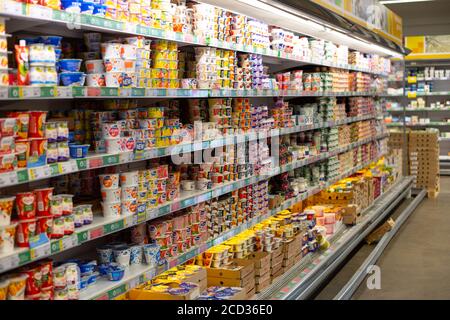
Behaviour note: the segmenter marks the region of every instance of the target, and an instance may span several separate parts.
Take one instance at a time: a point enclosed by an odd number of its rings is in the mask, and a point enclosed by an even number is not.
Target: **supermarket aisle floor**
[[[441,177],[441,193],[437,199],[425,199],[405,223],[384,251],[377,264],[381,269],[381,290],[368,290],[365,280],[355,293],[352,299],[450,299],[450,257],[449,253],[450,233],[450,177]],[[365,245],[355,255],[319,295],[316,299],[331,299],[350,278],[371,250],[370,246]]]

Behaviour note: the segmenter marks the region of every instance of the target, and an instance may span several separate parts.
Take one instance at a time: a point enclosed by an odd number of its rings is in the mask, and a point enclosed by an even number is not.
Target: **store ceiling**
[[[404,33],[406,36],[415,35],[435,35],[450,34],[450,20],[449,16],[450,8],[450,0],[433,0],[435,1],[416,2],[397,4],[387,4],[386,6],[397,14],[403,18]]]

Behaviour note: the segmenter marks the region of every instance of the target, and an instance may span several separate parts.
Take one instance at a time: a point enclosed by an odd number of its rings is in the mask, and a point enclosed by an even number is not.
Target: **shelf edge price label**
[[[417,98],[417,92],[415,91],[409,91],[407,95],[407,96],[409,99],[413,99]]]
[[[417,83],[417,77],[415,76],[408,76],[407,80],[408,84],[413,84]]]

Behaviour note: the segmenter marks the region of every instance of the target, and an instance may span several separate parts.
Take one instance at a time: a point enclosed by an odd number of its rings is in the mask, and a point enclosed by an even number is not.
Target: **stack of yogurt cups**
[[[138,171],[130,171],[132,172],[127,172],[112,174],[107,174],[99,175],[101,189],[103,216],[105,217],[111,217],[123,215],[128,215],[136,213],[137,207],[138,185]],[[120,186],[118,185],[120,180]]]

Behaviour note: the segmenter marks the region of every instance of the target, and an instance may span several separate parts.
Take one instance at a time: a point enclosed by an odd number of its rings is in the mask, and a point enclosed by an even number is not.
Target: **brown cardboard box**
[[[284,258],[285,257],[291,257],[299,253],[301,250],[302,239],[300,235],[298,235],[288,242],[283,243],[282,247],[283,247]]]
[[[247,291],[246,300],[249,300],[255,295],[256,291],[256,287],[253,287],[248,293]]]
[[[197,298],[200,294],[200,289],[198,286],[188,292],[186,295],[172,295],[167,293],[153,292],[148,291],[144,290],[140,287],[134,288],[129,291],[129,299],[132,300],[193,300]]]
[[[191,282],[195,284],[199,285],[200,291],[201,292],[205,291],[207,287],[207,272],[205,268],[201,268],[201,269],[191,275],[187,276],[186,277],[184,281],[187,282]]]
[[[253,270],[252,271],[252,272],[248,274],[243,278],[234,278],[210,277],[208,276],[207,280],[208,282],[208,286],[223,286],[240,287],[244,288],[245,287],[251,283],[254,282],[255,274]]]
[[[226,268],[206,268],[207,273],[207,277],[218,277],[230,279],[242,279],[250,273],[252,273],[254,268],[254,262],[243,259],[239,259],[239,261],[232,259],[231,261],[232,263]]]
[[[271,283],[271,278],[269,277],[266,281],[259,284],[256,284],[255,288],[255,292],[258,293],[262,291],[264,289],[268,287]]]
[[[270,272],[267,272],[267,273],[260,276],[256,276],[255,279],[255,283],[258,284],[265,282],[266,280],[270,278]]]
[[[273,266],[272,266],[271,270],[271,274],[275,274],[276,273],[282,268],[283,264],[282,262],[284,261],[282,259],[279,263]]]
[[[377,242],[382,238],[384,234],[390,231],[395,225],[395,221],[391,218],[390,218],[383,224],[366,237],[366,240],[365,238],[367,244],[371,244]]]
[[[267,264],[262,268],[255,268],[255,274],[256,276],[260,276],[266,273],[270,272],[271,268],[270,264],[271,263]]]

